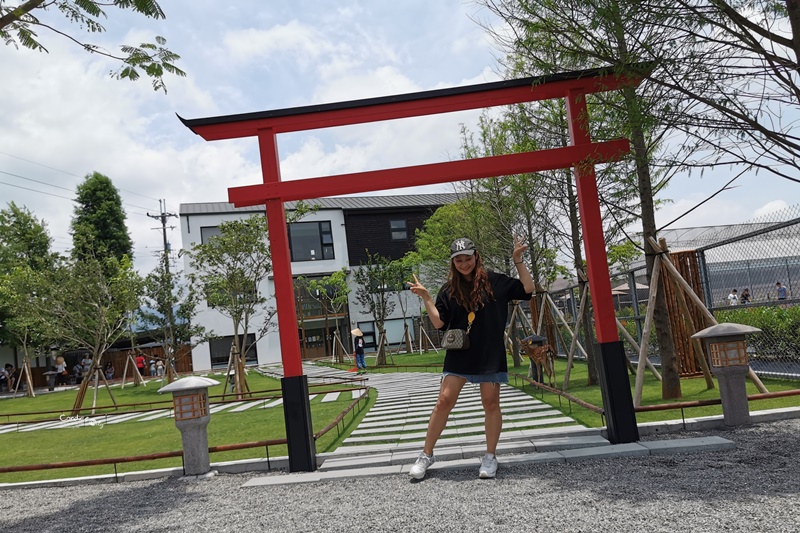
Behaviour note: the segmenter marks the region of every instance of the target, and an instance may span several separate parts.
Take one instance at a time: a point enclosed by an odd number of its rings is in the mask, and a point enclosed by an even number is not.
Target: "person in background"
[[[75,384],[78,385],[82,382],[82,376],[83,368],[80,362],[80,361],[74,365],[72,370],[74,379],[75,379]]]
[[[445,427],[462,389],[467,382],[479,384],[484,416],[486,451],[479,468],[479,478],[495,478],[498,465],[495,455],[502,428],[502,413],[500,407],[500,383],[508,383],[507,362],[504,333],[508,315],[508,303],[513,300],[529,300],[534,290],[534,282],[522,258],[528,247],[514,236],[512,257],[519,279],[485,270],[481,256],[470,239],[460,238],[451,243],[448,281],[440,288],[436,301],[414,275],[414,282],[409,282],[409,289],[422,299],[431,322],[438,329],[458,328],[468,330],[469,346],[465,349],[448,349],[445,356],[439,396],[430,418],[422,451],[409,472],[412,479],[423,479],[428,468],[435,460],[433,453],[435,445]]]
[[[12,364],[8,363],[4,367],[4,372],[7,377],[6,381],[9,391],[13,390],[15,385],[16,376],[17,376],[15,367]]]
[[[156,374],[156,367],[155,360],[150,359],[149,364],[149,375],[151,376],[155,376]]]
[[[135,360],[136,366],[140,376],[144,376],[145,370],[145,366],[146,360],[144,356],[140,353],[136,356]]]
[[[740,296],[740,303],[744,305],[749,304],[751,300],[751,296],[749,290],[749,288],[744,288]]]
[[[113,379],[115,370],[112,362],[108,361],[106,364],[104,371],[106,379],[107,380],[111,380]]]
[[[1,368],[0,369],[0,389],[1,391],[3,387],[6,387],[10,392],[11,388],[8,385],[10,376],[5,367]]]
[[[82,369],[82,375],[83,379],[88,379],[91,377],[89,374],[92,364],[91,354],[86,354],[81,361]]]
[[[777,282],[776,285],[776,289],[777,299],[780,300],[786,300],[788,296],[788,292],[786,287],[781,284],[781,282]]]
[[[731,293],[729,294],[727,298],[730,306],[734,306],[739,304],[739,300],[737,292],[737,289],[733,289]]]
[[[163,377],[165,373],[165,369],[163,361],[159,360],[158,360],[156,364],[156,375],[159,377]]]
[[[366,365],[364,347],[365,343],[364,342],[363,334],[359,328],[356,328],[350,332],[355,336],[354,341],[354,353],[358,374],[366,373]]]
[[[56,359],[55,371],[57,372],[55,381],[57,386],[65,386],[67,382],[68,375],[67,366],[66,362],[63,356],[58,356]]]

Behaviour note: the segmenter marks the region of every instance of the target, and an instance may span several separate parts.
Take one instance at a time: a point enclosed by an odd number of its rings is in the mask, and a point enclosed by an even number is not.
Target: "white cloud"
[[[247,28],[227,32],[223,38],[224,52],[227,59],[241,63],[266,60],[276,62],[278,58],[285,60],[289,59],[300,68],[308,68],[317,58],[334,50],[336,46],[327,40],[320,31],[311,26],[292,19],[287,24],[278,24],[266,30]]]
[[[775,200],[769,202],[761,207],[755,210],[753,214],[753,218],[758,218],[775,212],[780,211],[787,209],[789,205],[786,201],[782,200]]]
[[[0,124],[0,151],[15,157],[0,154],[0,170],[65,188],[55,188],[0,174],[0,181],[19,186],[0,185],[0,198],[26,206],[46,220],[60,250],[72,242],[68,232],[73,206],[69,199],[84,175],[95,170],[107,174],[121,191],[135,245],[137,268],[146,272],[156,261],[150,254],[161,248],[157,222],[144,216],[158,211],[158,199],[166,199],[169,212],[177,212],[180,202],[227,201],[227,188],[262,182],[257,141],[252,138],[207,142],[184,127],[174,114],[194,118],[367,98],[499,80],[484,32],[466,17],[469,9],[459,0],[411,3],[407,9],[379,2],[350,2],[326,9],[326,2],[266,3],[246,0],[223,6],[209,0],[177,0],[166,7],[168,20],[156,23],[136,17],[110,20],[101,43],[109,49],[122,42],[136,43],[156,34],[166,36],[188,78],[167,78],[168,94],[155,93],[146,78],[136,83],[112,80],[107,74],[118,66],[112,60],[89,54],[61,39],[48,39],[50,54],[2,48],[3,80],[0,89],[4,120]],[[460,150],[459,124],[464,123],[473,129],[481,110],[430,116],[283,135],[279,140],[284,180],[438,162],[456,158]],[[753,206],[767,206],[773,199],[797,196],[783,182],[766,184],[759,178],[713,200],[681,222],[681,226],[740,222],[753,217]],[[664,222],[691,207],[727,178],[677,182],[669,192],[677,201],[658,213]],[[177,231],[170,234],[175,249],[179,246]]]

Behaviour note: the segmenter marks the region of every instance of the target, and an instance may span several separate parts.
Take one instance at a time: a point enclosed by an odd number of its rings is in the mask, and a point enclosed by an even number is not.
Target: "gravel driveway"
[[[203,481],[168,479],[113,484],[7,490],[0,493],[3,499],[0,527],[1,532],[75,532],[82,531],[133,532],[303,532],[466,531],[649,532],[800,532],[800,420],[794,419],[734,429],[655,436],[648,439],[717,435],[734,441],[738,447],[734,451],[680,455],[502,467],[496,480],[478,480],[476,469],[433,472],[421,483],[399,475],[269,487],[240,488],[245,481],[265,474],[222,475]]]

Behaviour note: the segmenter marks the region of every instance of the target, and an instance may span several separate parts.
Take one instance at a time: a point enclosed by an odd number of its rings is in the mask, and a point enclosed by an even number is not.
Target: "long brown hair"
[[[456,268],[453,259],[451,259],[447,285],[450,294],[456,301],[461,306],[470,311],[474,311],[482,307],[484,298],[489,299],[493,299],[493,295],[489,281],[487,272],[483,266],[482,259],[477,249],[474,254],[475,258],[475,266],[472,280],[467,280]]]

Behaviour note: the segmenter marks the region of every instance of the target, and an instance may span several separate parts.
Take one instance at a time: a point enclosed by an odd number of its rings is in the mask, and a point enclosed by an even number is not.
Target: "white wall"
[[[333,235],[334,249],[334,260],[305,261],[292,263],[292,271],[295,276],[318,274],[326,275],[347,266],[347,245],[343,212],[337,208],[315,212],[304,217],[301,222],[330,221]],[[182,248],[189,251],[193,245],[201,242],[201,227],[217,226],[224,221],[239,220],[247,218],[255,213],[209,213],[207,214],[181,215]],[[219,336],[233,335],[233,327],[230,319],[217,311],[207,307],[204,300],[198,308],[196,321]],[[277,363],[281,361],[280,337],[278,331],[277,318],[270,332],[256,343],[259,364]],[[208,343],[202,343],[192,350],[193,370],[206,370],[211,368],[210,349]],[[269,307],[275,307],[274,292],[274,281],[271,277],[259,287],[260,292],[270,299]],[[184,265],[187,275],[192,270],[185,255]],[[292,329],[296,334],[297,328],[295,319]]]

